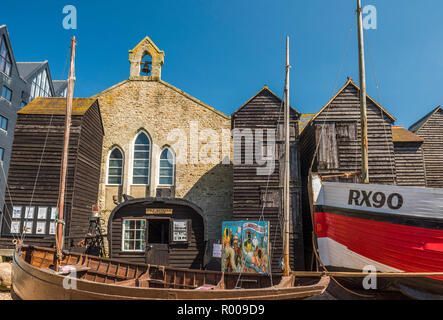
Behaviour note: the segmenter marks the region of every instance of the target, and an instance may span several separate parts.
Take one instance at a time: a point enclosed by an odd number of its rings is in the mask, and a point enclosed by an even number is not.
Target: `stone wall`
[[[118,194],[120,202],[123,193],[136,198],[155,197],[158,183],[159,161],[160,153],[164,146],[174,147],[180,138],[187,142],[187,150],[179,155],[182,162],[187,158],[185,163],[177,163],[175,175],[175,197],[189,200],[201,207],[208,218],[208,239],[219,239],[221,235],[221,222],[232,217],[232,167],[230,163],[222,165],[222,160],[232,152],[222,148],[223,133],[229,147],[231,143],[228,133],[231,127],[230,118],[165,82],[147,77],[140,77],[127,80],[97,95],[100,105],[105,132],[103,146],[101,176],[99,194],[99,208],[106,221],[110,213],[115,207],[113,196]],[[150,186],[131,186],[134,139],[141,129],[151,138]],[[117,146],[124,152],[124,172],[122,186],[107,186],[108,158],[111,150]],[[216,146],[219,151],[215,161],[197,161],[199,153],[203,155],[209,146]],[[209,129],[218,134],[218,139],[210,141],[201,134]],[[201,138],[195,135],[197,127]],[[175,131],[175,137],[168,136]],[[174,150],[178,156],[180,151]]]

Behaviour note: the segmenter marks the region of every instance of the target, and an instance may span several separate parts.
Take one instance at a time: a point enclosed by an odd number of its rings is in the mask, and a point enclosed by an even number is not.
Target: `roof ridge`
[[[361,89],[353,80],[351,77],[347,77],[347,81],[346,82],[338,92],[320,109],[311,120],[312,121],[313,121],[334,101],[346,88],[350,83],[360,91]],[[369,99],[388,116],[391,120],[396,121],[397,119],[384,108],[375,100],[368,94],[365,96]]]
[[[410,126],[409,129],[410,130],[414,132],[416,132],[420,130],[428,121],[438,110],[443,110],[443,107],[440,105],[435,108]],[[417,126],[419,127],[415,128],[413,128]]]

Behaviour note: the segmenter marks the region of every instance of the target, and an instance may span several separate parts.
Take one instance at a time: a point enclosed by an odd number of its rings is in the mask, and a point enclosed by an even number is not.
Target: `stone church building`
[[[123,202],[123,194],[137,199],[148,198],[177,198],[187,200],[202,209],[207,223],[206,235],[209,240],[221,239],[221,222],[230,218],[232,213],[232,166],[230,162],[231,148],[231,140],[230,136],[231,118],[161,79],[161,70],[165,60],[165,54],[147,37],[129,52],[130,70],[130,78],[94,96],[99,100],[105,133],[103,145],[100,186],[99,191],[99,207],[103,217],[108,217],[118,202]]]

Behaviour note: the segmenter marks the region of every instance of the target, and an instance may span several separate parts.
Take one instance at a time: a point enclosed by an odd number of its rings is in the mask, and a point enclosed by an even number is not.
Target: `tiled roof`
[[[66,115],[66,98],[36,98],[30,103],[18,112],[18,114],[25,114],[34,115],[38,114],[45,115]],[[89,109],[97,100],[93,98],[74,98],[72,108],[72,115],[84,115]]]
[[[426,141],[422,138],[400,126],[393,126],[392,129],[393,142],[423,142]]]

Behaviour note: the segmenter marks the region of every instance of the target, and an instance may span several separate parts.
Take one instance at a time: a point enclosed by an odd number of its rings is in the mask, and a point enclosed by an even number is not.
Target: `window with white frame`
[[[111,152],[109,158],[107,183],[110,185],[121,185],[122,183],[123,167],[123,155],[120,149],[116,148],[114,148]]]
[[[6,44],[6,40],[4,36],[0,37],[0,71],[6,74],[6,75],[10,76],[12,64],[9,52],[8,51]]]
[[[44,69],[33,79],[31,87],[31,98],[33,99],[37,97],[52,97],[48,75],[46,69]]]
[[[131,252],[144,252],[146,247],[146,221],[138,219],[124,219],[123,224],[122,251]]]
[[[159,185],[162,186],[173,186],[174,184],[174,176],[175,162],[175,158],[173,153],[170,148],[165,148],[162,152],[160,156],[159,173]]]
[[[151,142],[148,136],[144,132],[140,132],[137,137],[134,144],[134,153],[133,170],[132,185],[149,185],[150,162],[150,158]]]
[[[5,117],[1,115],[0,116],[0,128],[4,130],[5,131],[7,131],[8,127],[8,119]]]

